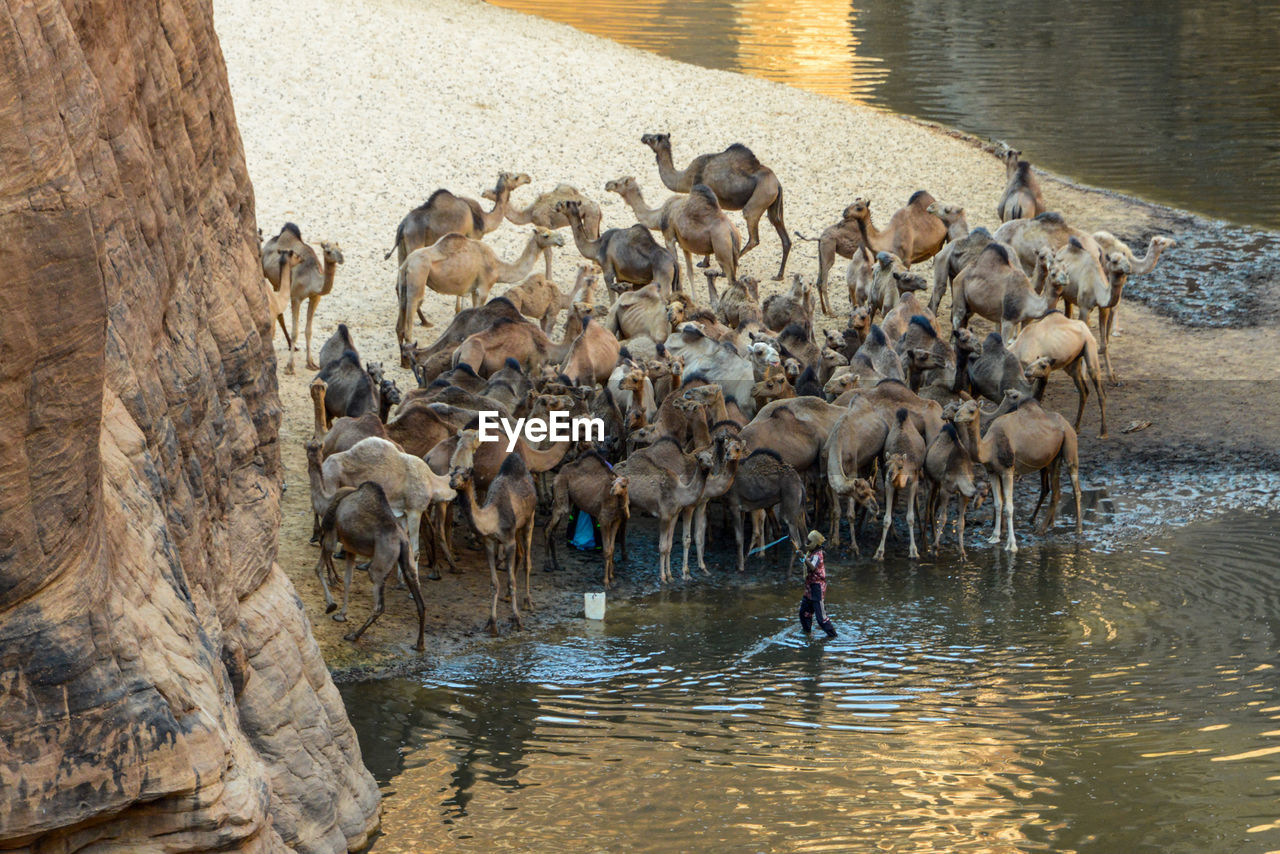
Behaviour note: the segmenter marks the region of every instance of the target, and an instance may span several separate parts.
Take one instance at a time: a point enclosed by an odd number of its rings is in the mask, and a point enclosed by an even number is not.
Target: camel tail
[[[1096,378],[1101,376],[1101,364],[1099,354],[1097,339],[1090,333],[1086,338],[1082,352],[1084,359],[1086,368],[1090,377]]]
[[[810,242],[819,242],[820,238],[807,237],[798,231],[794,231],[793,233],[796,238],[803,241]]]
[[[404,224],[403,219],[399,225],[398,225],[393,245],[384,256],[384,261],[389,259],[392,254],[396,252],[397,248],[401,245],[403,237]]]
[[[411,547],[407,536],[401,540],[398,561],[399,568],[407,585],[414,572],[411,562]]]

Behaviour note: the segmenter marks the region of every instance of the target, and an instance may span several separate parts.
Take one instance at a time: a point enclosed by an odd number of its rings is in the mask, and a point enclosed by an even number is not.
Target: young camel
[[[672,252],[677,243],[684,254],[689,281],[690,293],[693,293],[693,266],[691,254],[714,255],[726,278],[731,281],[736,280],[741,241],[736,229],[719,205],[715,194],[707,185],[699,183],[692,186],[688,195],[673,206],[669,223],[668,245]],[[712,279],[708,278],[709,303],[713,305],[718,301]]]
[[[286,340],[287,348],[291,355],[293,351],[293,341],[285,321],[285,311],[290,306],[293,270],[302,260],[301,255],[293,250],[286,248],[277,251],[278,277],[278,286],[268,292],[269,308],[272,316],[278,323]]]
[[[870,201],[864,198],[857,198],[847,210],[857,226],[863,244],[873,253],[888,252],[898,257],[907,267],[935,256],[948,239],[948,228],[927,209],[937,201],[926,191],[918,189],[910,198],[907,205],[895,212],[884,230],[876,229],[871,219]]]
[[[811,288],[799,274],[793,274],[792,286],[788,292],[771,295],[765,299],[762,308],[764,326],[774,332],[778,332],[793,323],[803,326],[812,326],[814,308]]]
[[[847,411],[835,424],[826,443],[826,474],[831,503],[831,535],[829,539],[833,549],[840,545],[840,521],[843,507],[850,526],[850,543],[855,555],[859,555],[857,515],[860,506],[874,516],[878,511],[874,485],[866,478],[859,476],[859,472],[869,469],[871,463],[882,448],[888,432],[886,423],[879,413],[867,408]],[[852,476],[846,474],[845,459],[853,459]]]
[[[631,510],[659,518],[659,579],[662,584],[674,580],[670,567],[676,521],[695,505],[702,493],[708,474],[700,458],[684,454],[668,440],[661,439],[652,445],[634,452],[625,460],[614,467],[614,476],[625,476],[628,481],[628,491]]]
[[[638,224],[626,229],[610,229],[601,233],[586,222],[580,206],[577,202],[567,201],[556,204],[556,210],[565,215],[569,222],[575,244],[582,255],[600,266],[611,301],[615,298],[615,281],[638,286],[654,282],[658,284],[665,302],[669,299],[673,288],[679,288],[679,270],[674,256],[655,241],[647,228]]]
[[[981,501],[988,490],[987,480],[979,478],[977,467],[954,424],[945,424],[939,434],[929,445],[924,458],[924,472],[930,484],[925,516],[933,530],[932,552],[937,555],[947,519],[949,503],[952,495],[957,496],[957,542],[962,562],[967,559],[964,536],[966,513],[970,501]]]
[[[698,567],[704,575],[711,575],[705,566],[704,555],[707,521],[707,505],[711,500],[724,496],[732,487],[741,461],[745,455],[745,444],[735,436],[724,435],[714,439],[711,446],[697,452],[700,465],[712,470],[704,482],[703,488],[695,504],[686,510],[683,541],[684,551],[682,574],[685,579],[689,579],[688,558],[690,539],[690,516],[693,522],[693,538],[696,544],[697,561]]]
[[[884,559],[885,545],[892,522],[893,510],[896,494],[906,490],[906,519],[909,535],[909,558],[915,559],[919,557],[915,539],[915,524],[916,496],[926,451],[925,443],[905,409],[899,409],[895,416],[895,423],[890,429],[884,448],[885,464],[884,476],[885,492],[884,520],[881,541],[872,559],[879,561]]]
[[[582,331],[573,342],[560,368],[561,374],[571,386],[592,386],[606,383],[618,362],[621,346],[615,335],[599,323],[592,323],[591,306],[581,303],[574,306],[574,311],[582,320]]]
[[[664,342],[671,332],[666,303],[663,299],[660,287],[655,282],[635,290],[620,293],[611,307],[603,326],[623,341],[643,336],[658,344]]]
[[[274,299],[282,304],[283,292],[288,292],[291,309],[291,329],[286,336],[289,343],[289,358],[285,373],[292,375],[294,371],[294,361],[301,304],[305,299],[308,304],[305,333],[306,341],[306,369],[317,370],[321,367],[311,357],[311,344],[314,313],[321,298],[332,291],[337,266],[345,262],[340,246],[322,240],[323,266],[314,249],[302,240],[298,227],[292,223],[286,223],[277,236],[266,241],[262,249],[263,274],[276,286],[280,295]]]
[[[1176,245],[1176,240],[1160,235],[1151,237],[1145,255],[1140,258],[1124,243],[1107,231],[1094,232],[1092,236],[1099,246],[1104,259],[1111,259],[1105,264],[1111,283],[1111,298],[1107,306],[1100,307],[1099,326],[1102,349],[1109,352],[1109,344],[1118,316],[1118,305],[1128,276],[1145,274],[1153,270],[1163,251]],[[1114,372],[1110,372],[1110,382],[1117,382]],[[1117,258],[1117,254],[1124,259]]]
[[[1107,438],[1106,413],[1106,396],[1102,384],[1098,345],[1086,322],[1069,318],[1060,312],[1051,312],[1044,317],[1027,325],[1009,348],[1024,368],[1026,377],[1034,382],[1036,399],[1042,399],[1049,374],[1054,370],[1063,370],[1071,377],[1078,391],[1078,409],[1073,428],[1078,432],[1089,393],[1085,379],[1087,374],[1098,397],[1100,412],[1100,425],[1099,438]]]
[[[368,481],[355,488],[344,488],[337,493],[324,512],[321,524],[321,554],[316,567],[316,574],[322,584],[326,601],[326,614],[336,609],[326,577],[333,571],[333,556],[339,543],[345,552],[345,565],[342,610],[332,618],[345,622],[356,556],[371,557],[368,568],[373,590],[373,611],[363,625],[343,636],[349,641],[356,641],[384,613],[386,580],[398,569],[414,601],[418,615],[418,631],[415,649],[424,651],[425,623],[425,606],[420,587],[416,553],[406,533],[397,520],[384,491],[376,482]]]
[[[791,574],[796,550],[800,549],[806,527],[805,496],[803,482],[795,469],[785,463],[776,452],[766,449],[758,449],[745,458],[738,466],[736,475],[725,496],[734,525],[738,572],[745,572],[744,535],[744,513],[751,512],[754,520],[761,520],[764,512],[776,507],[793,545],[788,564],[788,578]]]
[[[533,274],[503,294],[525,317],[537,320],[544,333],[550,334],[558,319],[560,312],[571,308],[574,302],[592,302],[598,268],[593,264],[579,266],[574,286],[569,295],[564,294],[548,276]]]
[[[827,300],[826,287],[830,270],[837,255],[850,260],[852,264],[859,262],[869,267],[869,260],[861,235],[861,231],[853,214],[854,206],[849,204],[842,213],[840,221],[824,229],[818,238],[807,237],[797,231],[794,235],[801,240],[818,243],[818,276],[816,282],[822,312],[828,316],[833,315]],[[846,278],[853,278],[854,274],[850,273]]]
[[[630,515],[627,477],[615,475],[611,464],[600,454],[592,451],[564,466],[556,475],[553,486],[554,498],[550,521],[544,529],[548,570],[559,570],[555,549],[555,533],[559,525],[569,514],[572,506],[591,516],[602,531],[604,566],[604,587],[611,588],[614,577],[614,550],[618,532]]]
[[[1002,514],[1007,517],[1007,551],[1018,551],[1014,531],[1013,490],[1016,475],[1041,471],[1041,490],[1032,522],[1046,493],[1050,493],[1050,503],[1038,532],[1044,534],[1055,518],[1059,496],[1060,465],[1067,464],[1075,498],[1076,533],[1082,533],[1081,497],[1078,473],[1078,441],[1075,431],[1060,414],[1044,409],[1033,397],[1021,401],[1017,408],[993,421],[983,436],[979,432],[979,407],[975,401],[967,401],[960,406],[953,421],[964,432],[970,457],[985,466],[992,476],[995,488],[995,522],[989,543],[999,543],[1002,538],[1001,522]]]
[[[525,584],[524,603],[527,610],[532,608],[530,584],[531,549],[537,499],[533,481],[519,454],[512,453],[504,460],[497,477],[489,486],[483,506],[477,504],[472,472],[465,468],[454,468],[451,474],[450,485],[464,497],[464,506],[469,512],[472,525],[483,539],[490,572],[492,597],[490,618],[486,627],[494,636],[498,636],[497,609],[500,587],[496,566],[500,554],[504,549],[513,618],[518,629],[524,628],[518,602],[516,575],[518,561],[523,559],[525,564]]]
[[[401,342],[407,342],[413,327],[413,320],[421,305],[428,287],[440,294],[455,295],[455,313],[460,312],[462,295],[470,292],[473,307],[488,301],[488,294],[493,285],[500,282],[518,282],[529,274],[538,255],[549,247],[563,245],[563,236],[549,230],[536,228],[518,259],[510,264],[499,259],[493,249],[479,240],[449,233],[430,246],[414,250],[400,268],[399,301],[400,312],[397,322],[397,334]]]
[[[1028,162],[1020,159],[1021,152],[1013,149],[1007,149],[1003,156],[1006,166],[1007,183],[997,207],[997,214],[1001,223],[1022,218],[1033,218],[1047,210],[1038,180],[1035,176]]]
[[[696,156],[683,171],[674,168],[669,134],[645,134],[640,141],[654,151],[661,180],[668,189],[678,193],[689,193],[695,184],[705,184],[716,197],[720,208],[727,211],[741,210],[747,225],[748,241],[738,254],[743,255],[759,245],[759,219],[766,213],[779,236],[782,246],[781,263],[774,280],[779,282],[783,277],[791,246],[784,220],[783,189],[774,172],[762,164],[746,146],[734,143],[722,152]]]

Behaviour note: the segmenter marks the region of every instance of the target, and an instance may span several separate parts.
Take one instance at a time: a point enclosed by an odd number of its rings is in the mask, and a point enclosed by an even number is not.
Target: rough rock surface
[[[275,562],[280,495],[279,406],[264,287],[257,267],[253,198],[209,1],[197,0],[0,0],[0,404],[0,774],[0,846],[50,850],[256,850],[343,851],[364,845],[377,820],[380,799],[293,588]]]

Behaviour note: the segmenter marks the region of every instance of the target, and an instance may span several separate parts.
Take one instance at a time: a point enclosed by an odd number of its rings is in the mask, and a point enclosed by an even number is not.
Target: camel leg
[[[1056,459],[1050,463],[1048,474],[1050,486],[1050,503],[1046,511],[1046,516],[1039,531],[1040,535],[1046,534],[1056,517],[1056,512],[1060,497],[1060,459]]]
[[[349,601],[349,596],[353,575],[355,560],[355,556],[351,551],[345,550],[345,563],[343,585],[343,600],[342,607],[339,613],[332,616],[332,619],[339,622],[345,622],[347,619],[347,613]]]
[[[784,213],[783,192],[779,184],[775,198],[768,204],[767,211],[768,218],[778,235],[782,246],[782,250],[779,270],[774,277],[775,282],[782,280],[792,244],[783,220]]]
[[[522,616],[520,612],[517,591],[517,564],[520,558],[519,537],[517,532],[517,538],[506,550],[506,556],[509,591],[512,608],[513,619],[517,630],[523,630]]]
[[[916,499],[918,480],[913,477],[908,491],[907,510],[907,522],[909,533],[909,559],[918,559],[919,555],[916,543],[915,534],[916,512]]]
[[[831,516],[830,533],[828,537],[829,544],[832,549],[839,547],[840,543],[841,498],[836,493],[834,489],[828,486],[829,501],[831,505]]]
[[[1013,494],[1014,490],[1014,474],[1012,468],[1002,472],[1002,490],[1006,505],[1004,510],[1006,521],[1008,538],[1006,544],[1006,549],[1011,552],[1017,552],[1018,548],[1015,537],[1014,526]]]
[[[360,628],[345,635],[343,639],[354,642],[383,614],[385,603],[385,587],[387,578],[393,571],[390,566],[383,570],[374,570],[370,573],[373,580],[373,591],[374,607],[372,613]]]
[[[1090,378],[1097,396],[1100,409],[1100,427],[1099,438],[1102,439],[1108,438],[1108,432],[1106,418],[1106,394],[1101,382],[1100,371],[1094,365],[1090,374]]]
[[[1112,385],[1120,385],[1119,381],[1115,373],[1110,360],[1109,347],[1110,332],[1113,324],[1113,309],[1107,308],[1099,308],[1098,326],[1099,330],[1099,350],[1101,358],[1106,367],[1109,380]],[[1087,322],[1087,316],[1083,318]]]
[[[1004,484],[1003,473],[998,472],[996,477],[992,479],[995,496],[993,512],[994,516],[992,533],[988,539],[988,544],[997,544],[1001,542],[1004,504]]]
[[[1081,493],[1078,472],[1078,464],[1072,460],[1068,460],[1068,471],[1073,490],[1076,515],[1076,531],[1077,535],[1082,534],[1082,524]]]
[[[315,569],[315,572],[322,586],[325,597],[326,605],[326,609],[325,613],[331,613],[336,610],[337,606],[332,596],[326,575],[326,558],[332,558],[322,547],[322,552],[318,559]]]
[[[617,522],[613,521],[604,527],[602,538],[604,553],[604,585],[607,590],[612,586],[614,571],[614,550],[617,532]]]
[[[314,361],[311,355],[311,347],[313,320],[316,309],[320,300],[320,296],[309,297],[308,304],[305,335],[306,339],[306,365],[309,370],[318,370],[320,366]]]
[[[299,318],[301,303],[301,299],[295,299],[291,301],[291,316],[292,320],[291,325],[292,329],[291,334],[291,339],[294,343],[290,345],[289,353],[289,357],[286,368],[286,373],[292,376],[295,372],[295,355]]]
[[[948,512],[949,495],[940,488],[937,484],[933,484],[929,500],[926,504],[926,513],[930,518],[930,522],[932,526],[932,549],[935,556],[939,553],[941,540],[945,530]]]
[[[287,349],[291,351],[293,346],[293,342],[285,322],[283,314],[282,313],[275,316],[286,339]]]
[[[690,297],[694,295],[694,278],[693,263],[691,259],[691,254],[688,250],[681,247],[685,261],[688,276]],[[714,299],[710,303],[714,308]]]
[[[850,545],[853,551],[854,557],[860,557],[860,550],[857,537],[858,530],[857,523],[858,505],[856,501],[849,497],[846,506],[846,512],[850,528]]]
[[[1048,494],[1050,487],[1050,475],[1047,467],[1040,470],[1040,476],[1041,484],[1035,507],[1028,523],[1033,524],[1046,495]]]
[[[1078,432],[1079,430],[1088,395],[1088,389],[1082,375],[1083,363],[1081,359],[1077,359],[1067,370],[1077,388],[1078,396],[1078,409],[1073,428]]]
[[[884,517],[882,529],[882,537],[878,548],[873,557],[877,561],[884,560],[885,545],[892,523],[892,513],[894,504],[895,490],[890,479],[886,475],[885,492],[886,492]]]
[[[688,558],[693,532],[694,517],[696,512],[696,506],[691,506],[682,510],[683,534],[682,538],[683,548],[682,580],[688,580],[690,576],[688,569]]]
[[[967,560],[967,556],[965,550],[964,531],[966,510],[969,499],[961,493],[957,497],[958,510],[957,525],[957,538],[962,562]]]
[[[748,234],[748,240],[739,253],[740,258],[760,244],[759,233],[759,220],[764,215],[767,203],[753,195],[744,207],[742,211]]]
[[[562,510],[559,493],[557,493],[550,520],[544,529],[544,545],[546,553],[546,560],[544,564],[544,571],[556,571],[560,569],[555,551],[554,534],[558,526],[567,514],[567,510]],[[611,555],[606,555],[607,562]],[[606,567],[606,580],[608,574]]]
[[[485,544],[486,554],[491,576],[491,613],[489,621],[486,627],[495,638],[498,634],[496,615],[499,596],[499,584],[496,566],[496,544],[486,538]]]
[[[829,272],[834,263],[835,253],[834,244],[819,242],[819,268],[818,279],[816,284],[819,294],[821,311],[827,316],[832,315],[828,302],[826,291]],[[851,294],[851,304],[853,299]]]
[[[531,592],[531,549],[533,534],[535,526],[532,518],[526,527],[523,549],[525,561],[525,587],[524,604],[527,610],[533,611],[534,607]]]
[[[737,568],[739,573],[743,573],[745,569],[744,532],[744,517],[742,511],[735,505],[731,511],[733,518],[735,539],[737,550]]]
[[[420,580],[417,571],[412,571],[408,581],[410,592],[413,597],[418,616],[418,634],[415,646],[416,651],[422,652],[425,648],[425,625],[426,619],[424,599],[421,592]]]

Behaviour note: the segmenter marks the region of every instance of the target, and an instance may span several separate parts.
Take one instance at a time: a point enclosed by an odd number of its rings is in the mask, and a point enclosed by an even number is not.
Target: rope
[[[748,552],[748,557],[755,554],[766,550],[789,539],[789,535],[784,535],[784,536],[773,542]]]

